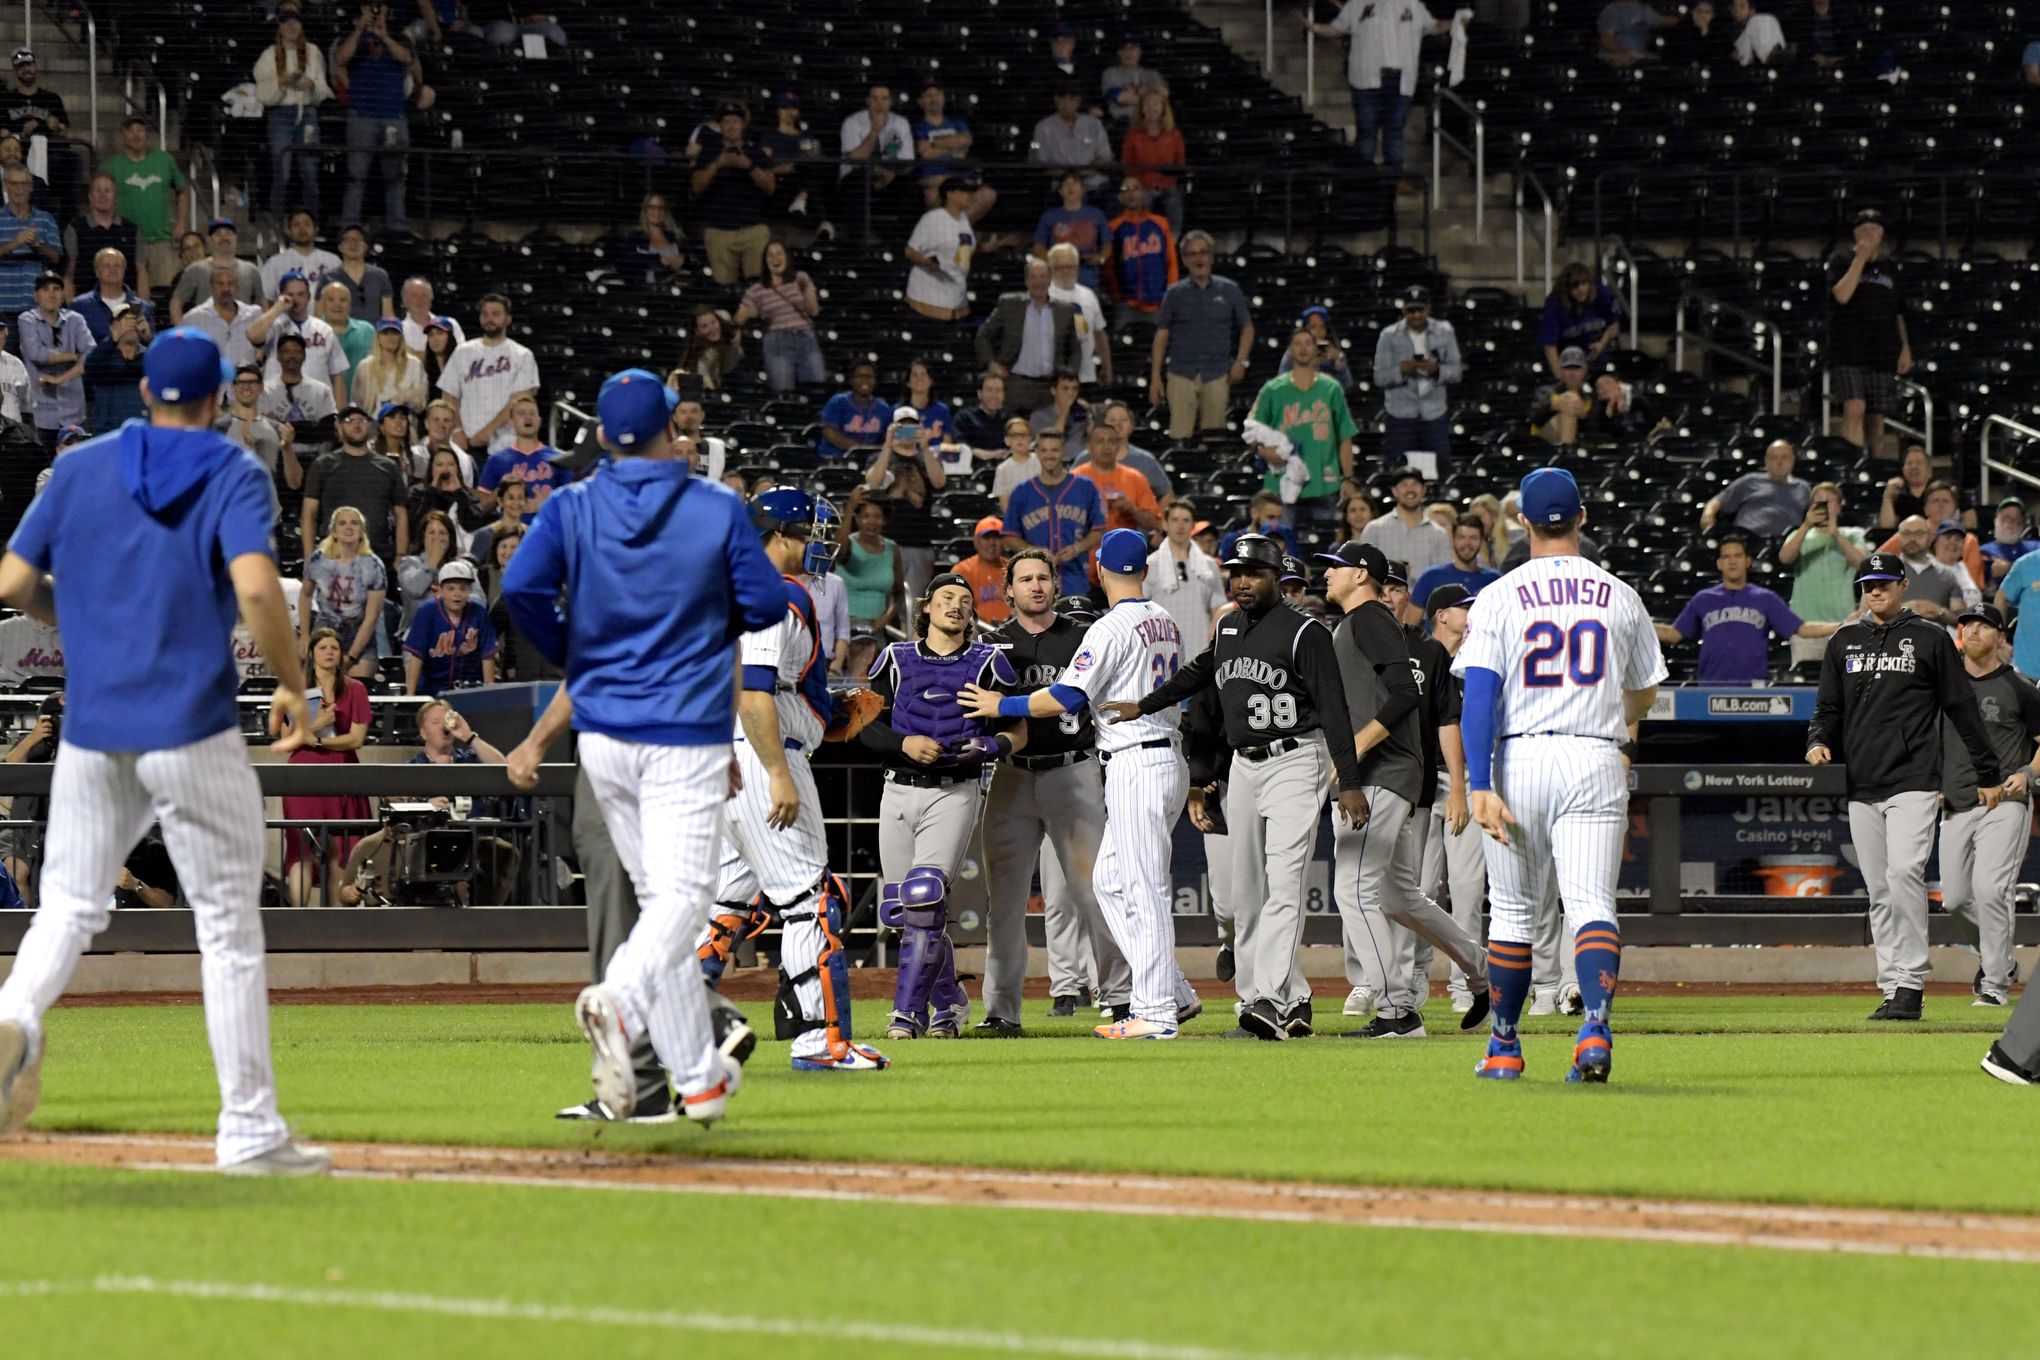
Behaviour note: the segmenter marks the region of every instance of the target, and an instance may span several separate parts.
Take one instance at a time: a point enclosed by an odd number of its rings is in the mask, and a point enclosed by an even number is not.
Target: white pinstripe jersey
[[[739,644],[741,665],[773,668],[777,676],[774,698],[782,738],[801,742],[802,753],[811,754],[822,739],[826,721],[825,714],[817,714],[804,682],[812,667],[827,665],[820,653],[818,637],[794,597],[788,600],[785,616],[776,625],[743,635]],[[804,584],[788,577],[789,594],[797,584],[804,591]],[[740,718],[735,725],[735,736],[744,736]]]
[[[1107,702],[1136,702],[1173,677],[1182,664],[1180,628],[1166,610],[1150,599],[1122,600],[1089,627],[1083,645],[1056,683],[1084,691],[1094,706]],[[1095,725],[1099,750],[1112,753],[1173,736],[1180,722],[1180,707],[1172,705],[1162,712],[1116,723],[1101,721]]]
[[[1489,669],[1500,675],[1502,700],[1497,738],[1547,733],[1626,741],[1622,693],[1657,685],[1667,674],[1651,619],[1634,589],[1581,556],[1534,557],[1479,593],[1469,612],[1467,637],[1453,664],[1453,673],[1462,678],[1471,667]]]

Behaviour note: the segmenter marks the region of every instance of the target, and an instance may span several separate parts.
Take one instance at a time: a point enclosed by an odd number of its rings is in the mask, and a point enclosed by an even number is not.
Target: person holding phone
[[[1794,571],[1794,583],[1788,601],[1792,612],[1805,622],[1839,623],[1855,617],[1858,610],[1853,574],[1871,548],[1865,531],[1843,525],[1843,498],[1838,484],[1824,481],[1813,487],[1810,503],[1801,522],[1779,545],[1777,556],[1780,565]],[[1793,665],[1821,660],[1827,640],[1800,634],[1790,641]]]
[[[892,421],[878,455],[867,472],[864,486],[883,495],[889,514],[890,536],[900,551],[907,600],[918,600],[932,573],[937,528],[932,509],[933,493],[945,487],[948,478],[938,451],[929,440],[919,412],[909,405],[893,409]]]
[[[343,648],[339,633],[327,626],[311,632],[305,665],[312,681],[307,693],[311,714],[308,742],[292,752],[288,763],[321,765],[356,764],[372,717],[364,683],[345,674]],[[282,798],[284,820],[304,824],[286,831],[283,869],[287,899],[294,908],[311,905],[314,887],[324,882],[328,888],[327,906],[339,903],[334,888],[360,833],[338,833],[327,838],[324,856],[317,854],[309,827],[329,821],[370,820],[375,814],[370,800],[364,796],[302,795]]]

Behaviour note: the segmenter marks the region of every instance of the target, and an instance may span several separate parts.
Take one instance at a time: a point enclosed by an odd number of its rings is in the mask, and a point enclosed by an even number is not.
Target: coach
[[[1855,576],[1864,609],[1862,617],[1838,630],[1824,655],[1815,713],[1808,730],[1807,763],[1828,765],[1838,748],[1846,773],[1849,825],[1870,898],[1869,917],[1883,1002],[1870,1020],[1919,1020],[1929,966],[1924,868],[1935,835],[1942,771],[1941,718],[1945,714],[1973,761],[1980,806],[1993,810],[2003,795],[1999,760],[1982,721],[1977,696],[1945,629],[1905,609],[1906,567],[1896,554],[1880,552],[1867,555]]]

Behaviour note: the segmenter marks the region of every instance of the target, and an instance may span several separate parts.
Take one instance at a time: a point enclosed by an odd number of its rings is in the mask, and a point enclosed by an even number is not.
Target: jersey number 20
[[[1601,621],[1589,619],[1577,622],[1568,630],[1561,630],[1555,622],[1541,621],[1531,624],[1523,636],[1530,649],[1523,661],[1523,682],[1526,687],[1541,688],[1562,686],[1568,679],[1576,685],[1595,685],[1603,679],[1606,668],[1607,629]]]

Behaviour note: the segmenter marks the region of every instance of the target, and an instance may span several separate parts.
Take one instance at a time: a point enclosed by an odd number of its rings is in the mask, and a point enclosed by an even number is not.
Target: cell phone
[[[310,725],[315,729],[317,725],[317,718],[324,695],[315,689],[307,695]],[[286,722],[290,721],[286,717]]]
[[[917,440],[921,433],[921,425],[916,422],[902,422],[894,427],[894,438],[904,440]]]
[[[704,380],[700,374],[679,374],[673,382],[679,401],[705,404],[705,395],[706,389]]]

